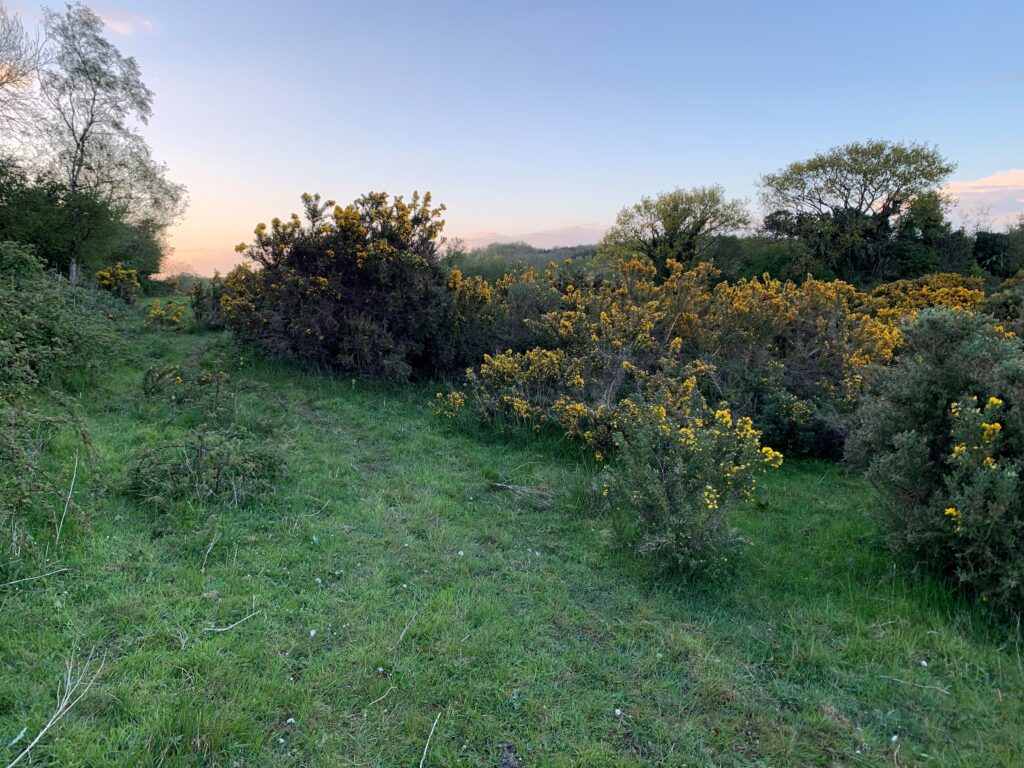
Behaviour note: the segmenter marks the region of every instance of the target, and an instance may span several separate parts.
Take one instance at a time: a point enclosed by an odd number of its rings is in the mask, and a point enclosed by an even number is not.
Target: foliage
[[[433,207],[429,193],[421,197],[415,193],[410,201],[373,192],[343,208],[316,195],[303,195],[306,224],[295,213],[287,222],[275,218],[269,228],[264,223],[256,227],[254,244],[238,248],[260,267],[256,270],[235,269],[227,276],[222,303],[226,324],[239,336],[276,355],[358,374],[397,379],[449,371],[469,359],[459,330],[467,327],[456,316],[447,273],[438,260],[443,207]],[[482,282],[470,281],[470,285],[482,289]]]
[[[567,262],[582,265],[592,264],[596,253],[596,245],[584,245],[550,248],[538,248],[519,241],[506,243],[495,243],[465,251],[449,249],[444,260],[447,265],[458,270],[467,277],[480,276],[494,284],[507,274],[515,273],[531,267],[535,270],[543,270],[551,261],[561,266]]]
[[[258,441],[242,427],[233,426],[220,429],[204,429],[189,431],[179,439],[168,439],[137,453],[130,466],[126,493],[163,511],[171,510],[175,502],[187,502],[191,504],[231,504],[236,506],[271,492],[280,467],[280,457],[266,442]]]
[[[652,198],[644,196],[639,203],[621,210],[614,225],[605,235],[598,247],[598,256],[610,264],[635,257],[646,258],[656,269],[659,280],[668,277],[670,260],[690,267],[699,261],[715,237],[742,228],[750,222],[750,216],[743,201],[727,199],[721,185],[688,189],[675,189]]]
[[[873,140],[836,147],[761,178],[762,204],[768,213],[764,222],[766,231],[776,236],[795,239],[805,244],[815,261],[835,275],[859,285],[897,277],[909,277],[949,266],[948,262],[971,256],[968,243],[950,243],[952,249],[960,248],[961,255],[938,260],[928,248],[952,236],[942,220],[939,190],[943,181],[956,167],[931,146]]]
[[[153,94],[143,82],[137,61],[123,55],[104,35],[104,21],[92,10],[78,2],[61,10],[43,9],[39,46],[23,35],[17,49],[22,53],[17,62],[23,73],[16,89],[0,87],[0,100],[14,92],[17,109],[5,114],[7,130],[32,176],[0,215],[0,236],[38,245],[48,264],[65,270],[75,285],[82,276],[121,260],[144,275],[159,271],[165,230],[185,211],[185,188],[168,180],[166,166],[156,162],[138,129],[151,117]],[[19,22],[4,12],[0,28],[10,31]],[[0,69],[10,72],[8,61]]]
[[[553,267],[541,278],[534,273],[520,276],[529,285],[543,282],[560,303],[520,322],[534,337],[499,353],[489,353],[469,380],[479,414],[488,418],[496,415],[540,427],[545,423],[558,423],[599,451],[610,443],[606,424],[618,399],[644,390],[649,376],[663,378],[699,360],[706,368],[699,384],[708,398],[728,400],[738,414],[753,417],[773,443],[802,454],[837,455],[841,448],[858,396],[880,366],[889,362],[899,337],[890,318],[875,317],[865,306],[869,298],[846,283],[807,279],[800,283],[769,278],[716,282],[719,273],[707,263],[688,270],[671,261],[667,278],[658,284],[654,267],[640,258],[619,263],[617,276],[573,275]],[[519,282],[511,275],[501,286],[506,292]]]
[[[0,333],[0,455],[0,525],[9,532],[8,540],[15,556],[31,543],[33,533],[24,520],[26,511],[60,497],[64,491],[44,460],[49,448],[59,435],[67,435],[70,442],[81,445],[84,435],[63,393],[66,386],[83,384],[118,351],[120,344],[111,321],[124,305],[96,292],[74,288],[57,276],[46,273],[30,248],[4,241],[0,245]]]
[[[127,269],[120,262],[110,267],[96,272],[95,279],[98,287],[111,293],[130,305],[134,304],[141,287],[138,277],[138,272],[134,269]]]
[[[756,483],[756,475],[768,466],[779,467],[783,456],[769,447],[759,447],[760,434],[747,416],[735,420],[724,402],[716,409],[710,408],[695,386],[695,379],[688,379],[687,398],[668,407],[652,402],[624,400],[611,423],[616,462],[601,473],[599,480],[607,505],[618,514],[636,518],[640,532],[639,552],[662,556],[677,574],[687,577],[710,577],[728,570],[736,549],[743,539],[727,518],[738,502],[749,498]]]
[[[1024,494],[1018,476],[1024,452],[1024,347],[981,314],[927,308],[904,330],[904,343],[897,364],[886,370],[862,403],[848,453],[851,460],[867,468],[868,476],[880,492],[894,548],[955,578],[970,593],[1016,613],[1022,609],[1024,566]]]
[[[221,302],[224,295],[224,281],[216,271],[210,280],[198,279],[193,283],[188,292],[189,302],[195,327],[201,330],[221,330],[225,328]]]
[[[155,299],[150,306],[146,314],[144,327],[148,330],[157,330],[175,332],[186,332],[188,328],[184,320],[185,304],[171,299],[163,302],[159,299]]]

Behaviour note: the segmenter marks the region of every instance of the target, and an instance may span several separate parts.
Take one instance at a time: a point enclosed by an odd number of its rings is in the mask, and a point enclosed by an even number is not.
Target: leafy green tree
[[[637,256],[646,257],[656,268],[661,279],[667,277],[670,258],[688,267],[701,259],[716,237],[742,228],[749,224],[750,217],[743,200],[727,200],[723,187],[717,185],[688,189],[680,188],[651,197],[644,197],[638,204],[621,209],[615,224],[598,245],[598,256],[610,261]]]
[[[906,272],[898,262],[902,250],[893,247],[907,219],[921,213],[914,202],[926,198],[931,206],[942,200],[939,196],[942,183],[955,168],[936,148],[922,144],[870,140],[836,147],[761,178],[761,201],[767,214],[764,221],[766,231],[774,235],[801,240],[823,265],[841,277],[856,282],[870,282],[900,275]]]

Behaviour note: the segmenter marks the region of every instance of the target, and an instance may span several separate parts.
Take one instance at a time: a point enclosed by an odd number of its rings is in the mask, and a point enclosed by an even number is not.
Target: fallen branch
[[[220,533],[219,532],[214,535],[205,552],[201,567],[201,573],[205,573],[205,567],[208,557],[211,552],[213,547],[220,537]]]
[[[425,762],[432,737],[443,712],[443,710],[438,713],[428,736],[421,759],[419,763],[419,768],[423,768]]]
[[[90,652],[85,664],[81,667],[76,677],[76,663],[73,655],[68,661],[64,678],[58,685],[56,708],[48,721],[36,736],[14,760],[8,764],[7,768],[14,768],[39,742],[88,692],[102,671],[105,659],[101,659],[95,671],[91,671],[94,659],[94,652]],[[88,681],[83,684],[88,676]]]
[[[923,689],[936,690],[948,696],[951,695],[950,691],[937,686],[923,685],[903,680],[893,677],[885,675],[878,675],[877,678],[888,680],[902,684]]]
[[[65,567],[54,570],[47,573],[15,580],[0,585],[0,588],[14,585],[34,580],[43,578],[60,573],[69,571],[70,569]]]
[[[213,627],[205,628],[204,631],[209,632],[224,632],[232,629],[236,627],[251,618],[262,612],[258,610],[229,625],[221,628]]]
[[[77,472],[79,461],[79,455],[76,449],[75,456],[75,461],[73,473],[65,503],[64,509],[56,529],[55,544],[59,546],[62,529],[72,498],[75,483],[77,476]]]

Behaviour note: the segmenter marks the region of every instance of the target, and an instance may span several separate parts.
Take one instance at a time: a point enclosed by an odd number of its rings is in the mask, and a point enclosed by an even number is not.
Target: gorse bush
[[[124,267],[120,262],[110,267],[97,271],[95,275],[95,279],[98,287],[111,293],[130,305],[134,304],[141,290],[138,274],[137,270]]]
[[[155,299],[146,314],[144,326],[148,330],[153,330],[175,332],[185,332],[189,329],[185,322],[185,305],[172,299],[162,303],[159,299]]]
[[[273,354],[358,374],[398,379],[447,371],[468,360],[460,333],[467,326],[457,318],[447,273],[438,260],[444,206],[432,207],[431,196],[414,194],[410,201],[371,192],[344,208],[314,195],[303,195],[305,222],[295,214],[285,222],[275,218],[269,227],[261,223],[256,229],[254,243],[237,248],[259,267],[255,271],[237,267],[226,279],[222,306],[228,327],[238,335]]]
[[[867,468],[867,475],[882,495],[884,516],[893,548],[950,576],[979,598],[1018,613],[1022,608],[1024,569],[1024,490],[1019,477],[1024,451],[1024,347],[984,315],[927,308],[905,329],[903,346],[897,363],[885,371],[864,399],[858,413],[858,425],[848,445],[849,459]]]
[[[759,444],[760,435],[748,417],[734,418],[723,402],[717,409],[710,408],[696,387],[695,377],[690,377],[680,391],[685,400],[673,402],[671,410],[662,404],[624,399],[611,426],[616,461],[598,476],[605,502],[616,515],[635,518],[640,539],[639,552],[661,556],[675,572],[685,577],[713,576],[729,569],[736,548],[744,540],[728,521],[728,515],[738,502],[750,497],[758,473],[781,464],[783,455]]]
[[[221,303],[224,293],[224,281],[216,271],[210,281],[202,280],[197,280],[191,287],[188,292],[189,305],[191,310],[194,324],[198,330],[221,330],[225,327]]]

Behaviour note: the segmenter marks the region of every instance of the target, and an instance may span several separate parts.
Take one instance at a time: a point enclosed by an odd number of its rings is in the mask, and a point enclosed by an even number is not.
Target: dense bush
[[[95,277],[98,287],[111,293],[130,305],[134,304],[141,289],[137,270],[124,267],[120,262],[110,267],[97,271]]]
[[[952,576],[978,597],[1018,613],[1022,607],[1024,571],[1024,489],[1018,477],[1024,453],[1024,348],[1018,338],[1010,338],[985,315],[941,309],[922,310],[906,329],[898,363],[886,370],[863,401],[858,413],[858,425],[847,448],[850,459],[867,468],[868,476],[879,490],[894,549]]]
[[[145,317],[144,326],[147,330],[155,330],[175,332],[184,332],[188,330],[184,317],[185,307],[183,303],[173,300],[163,302],[159,299],[154,299]]]
[[[769,466],[778,467],[783,455],[759,444],[760,436],[747,416],[734,420],[725,403],[712,410],[697,389],[695,376],[686,380],[681,392],[685,400],[672,402],[671,411],[662,404],[624,399],[613,422],[612,438],[616,451],[616,462],[603,470],[600,479],[606,503],[617,514],[635,518],[639,528],[640,552],[662,556],[677,573],[686,577],[712,576],[728,569],[734,552],[743,537],[728,523],[728,515],[738,502],[749,497],[756,483],[756,475]]]
[[[136,450],[130,461],[125,489],[130,497],[140,500],[162,512],[174,511],[181,505],[198,508],[229,504],[236,506],[271,492],[282,465],[282,455],[272,444],[238,422],[237,409],[238,391],[234,388],[229,374],[221,370],[203,370],[192,365],[174,364],[152,367],[143,375],[142,392],[155,408],[163,408],[169,415],[167,422],[169,431],[184,426],[184,433],[170,438],[161,438]]]
[[[200,330],[221,330],[225,328],[221,304],[221,300],[224,294],[224,281],[216,271],[210,280],[198,280],[190,288],[188,294],[189,302],[195,327]]]
[[[281,463],[276,451],[264,442],[258,441],[241,427],[232,426],[223,428],[191,430],[179,439],[163,441],[136,454],[130,467],[127,489],[129,495],[152,505],[161,512],[171,509],[174,502],[239,505],[271,491]]]
[[[287,222],[274,218],[270,227],[258,225],[252,245],[238,247],[260,268],[253,270],[235,269],[227,278],[222,303],[226,324],[239,336],[276,355],[364,375],[399,379],[450,370],[469,359],[459,332],[467,327],[456,318],[447,272],[438,259],[443,207],[432,207],[430,195],[414,194],[410,202],[371,192],[344,208],[317,196],[303,195],[306,223],[294,214]]]

